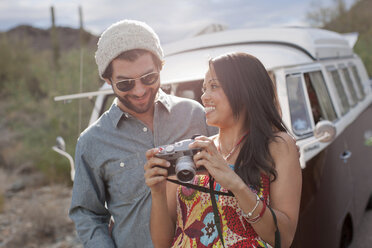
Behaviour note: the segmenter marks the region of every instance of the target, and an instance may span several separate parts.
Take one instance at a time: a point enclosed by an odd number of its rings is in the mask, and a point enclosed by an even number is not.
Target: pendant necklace
[[[223,156],[221,152],[221,143],[219,138],[218,140],[218,151],[226,161],[228,160],[235,151],[236,149],[247,135],[248,135],[248,132],[244,134],[236,144],[226,156]]]

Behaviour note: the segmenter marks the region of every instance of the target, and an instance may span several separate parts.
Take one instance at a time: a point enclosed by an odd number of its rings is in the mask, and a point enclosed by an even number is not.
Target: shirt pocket
[[[142,196],[146,193],[147,187],[145,183],[144,174],[144,165],[140,163],[139,155],[136,153],[118,160],[109,162],[105,172],[108,174],[108,179],[107,183],[111,198],[115,198],[114,201],[119,201],[118,196],[120,197],[120,201],[126,204],[134,203],[136,199]]]

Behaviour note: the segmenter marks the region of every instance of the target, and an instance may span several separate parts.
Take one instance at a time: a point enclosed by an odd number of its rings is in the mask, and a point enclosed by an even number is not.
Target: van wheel
[[[345,220],[343,224],[341,235],[340,246],[340,248],[348,248],[351,243],[353,236],[353,232],[352,223],[350,215],[348,215]]]
[[[366,210],[372,210],[372,194],[371,194],[368,202],[366,208]]]

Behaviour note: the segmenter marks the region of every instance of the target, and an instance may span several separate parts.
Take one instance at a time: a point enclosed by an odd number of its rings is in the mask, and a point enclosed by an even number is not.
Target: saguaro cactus
[[[56,70],[59,70],[59,65],[60,49],[57,30],[55,24],[55,19],[54,8],[55,7],[51,6],[51,17],[52,21],[51,34],[51,38],[53,54],[53,59],[54,65]]]

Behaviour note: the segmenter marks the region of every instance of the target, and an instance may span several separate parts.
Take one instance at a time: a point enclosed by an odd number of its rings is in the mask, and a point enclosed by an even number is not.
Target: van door
[[[340,158],[344,160],[350,166],[353,179],[354,190],[352,194],[353,196],[353,201],[354,209],[352,217],[353,225],[354,227],[358,226],[365,211],[369,197],[371,196],[372,190],[372,180],[370,179],[372,174],[372,145],[367,142],[372,136],[372,106],[370,106],[362,112],[352,124],[345,129],[345,138],[347,145],[344,151],[340,154]]]
[[[355,79],[360,80],[359,73],[354,65],[351,64],[347,67],[342,67],[342,71],[344,75],[343,79],[349,88],[349,91],[353,101],[355,102],[353,108],[350,110],[351,114],[362,112],[356,118],[345,130],[345,138],[347,146],[345,150],[340,154],[340,158],[350,165],[354,183],[353,201],[354,209],[352,213],[353,226],[358,226],[366,207],[367,203],[372,191],[372,180],[369,179],[372,174],[372,148],[367,141],[372,135],[372,106],[369,106],[367,109],[363,110],[363,102],[365,95],[360,81],[356,81]]]
[[[352,206],[352,196],[353,190],[351,173],[348,165],[343,163],[339,157],[340,151],[343,151],[345,144],[341,134],[327,147],[310,160],[306,162],[306,166],[303,170],[303,182],[299,221],[295,238],[292,247],[338,247],[342,227],[339,224],[340,220],[344,219],[346,214]],[[289,105],[290,109],[296,109],[299,105],[307,107],[302,111],[310,116],[302,118],[308,122],[304,127],[311,127],[310,133],[305,128],[303,133],[299,132],[296,122],[291,110],[291,120],[292,128],[298,139],[303,139],[312,134],[312,131],[316,123],[321,120],[328,120],[333,122],[337,126],[339,121],[334,104],[330,96],[330,91],[325,81],[324,75],[321,69],[298,73],[297,75],[292,74],[287,76],[287,88]],[[297,96],[293,96],[291,87],[296,87],[302,90],[303,99]],[[307,149],[317,149],[318,143]],[[298,85],[294,85],[294,77],[296,77]],[[311,150],[305,149],[305,153]],[[297,101],[292,100],[297,97]]]

